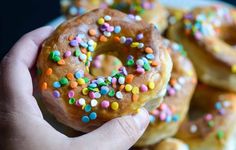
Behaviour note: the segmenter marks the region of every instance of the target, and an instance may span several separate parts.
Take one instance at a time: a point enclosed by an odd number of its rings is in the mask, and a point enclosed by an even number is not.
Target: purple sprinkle
[[[128,14],[128,16],[129,18],[134,20],[135,18],[136,17],[132,14]]]
[[[59,98],[60,96],[60,92],[56,90],[53,91],[53,95],[55,98]]]
[[[174,88],[168,88],[168,90],[167,91],[169,96],[171,96],[175,95],[176,92]]]
[[[225,109],[221,109],[218,111],[220,115],[224,115],[225,113]]]
[[[114,26],[110,26],[108,27],[107,28],[108,33],[109,32],[113,32],[114,30]]]
[[[187,13],[184,17],[185,19],[189,19],[192,20],[193,18],[193,14],[191,13]]]
[[[142,67],[138,67],[136,70],[137,73],[141,74],[145,73],[145,71]]]
[[[130,59],[134,59],[135,58],[131,55],[128,55],[127,59],[130,60]]]
[[[140,40],[144,38],[142,37],[144,37],[142,33],[141,33],[136,36],[136,40]]]
[[[105,25],[101,25],[103,26],[100,26],[100,30],[104,32],[105,30],[106,32],[107,28]]]
[[[82,39],[81,38],[77,36],[76,39],[78,42],[78,43],[82,42]]]
[[[126,40],[125,44],[128,45],[130,45],[132,43],[133,39],[129,37],[127,37]]]
[[[73,98],[75,94],[73,90],[70,90],[68,93],[68,97],[71,98]]]
[[[71,51],[67,50],[64,54],[65,59],[66,58],[71,56]]]
[[[112,79],[112,84],[116,84],[117,80],[114,76]]]
[[[73,40],[71,41],[70,42],[70,46],[75,47],[77,47],[79,44],[77,40]]]

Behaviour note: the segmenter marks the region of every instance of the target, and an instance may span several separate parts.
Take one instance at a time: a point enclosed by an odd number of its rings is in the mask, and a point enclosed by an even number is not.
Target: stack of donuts
[[[236,9],[220,4],[194,8],[190,10],[180,10],[163,6],[156,0],[61,0],[62,10],[68,19],[57,28],[48,39],[44,41],[37,63],[38,75],[38,84],[42,101],[49,112],[61,123],[75,130],[82,132],[89,132],[97,128],[106,122],[114,118],[126,115],[135,115],[143,106],[149,111],[150,121],[148,128],[132,149],[139,150],[236,150],[236,47]]]

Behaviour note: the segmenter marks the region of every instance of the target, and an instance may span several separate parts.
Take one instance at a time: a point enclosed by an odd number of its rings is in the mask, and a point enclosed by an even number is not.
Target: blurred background
[[[43,26],[54,19],[60,16],[61,15],[60,8],[59,0],[23,0],[19,1],[19,0],[14,1],[8,0],[1,0],[0,11],[0,61],[2,58],[12,46],[23,34],[28,32],[39,27]],[[236,0],[223,0],[235,6],[236,6]]]

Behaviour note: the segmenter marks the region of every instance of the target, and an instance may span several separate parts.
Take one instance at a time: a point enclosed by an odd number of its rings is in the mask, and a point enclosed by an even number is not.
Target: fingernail
[[[136,123],[140,130],[142,130],[146,129],[147,125],[148,127],[149,121],[149,116],[147,111],[143,108],[141,108],[139,112],[135,115],[133,117]]]

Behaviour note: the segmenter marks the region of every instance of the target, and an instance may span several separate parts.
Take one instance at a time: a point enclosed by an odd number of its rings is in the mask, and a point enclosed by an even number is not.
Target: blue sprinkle
[[[169,115],[167,116],[165,121],[167,122],[165,123],[170,123],[172,121],[172,117]]]
[[[83,121],[81,122],[88,123],[90,120],[88,116],[83,116],[81,120]]]
[[[153,115],[149,115],[150,122],[153,123],[155,122],[155,117]]]
[[[144,44],[143,43],[139,43],[138,48],[140,49],[144,47]]]
[[[218,110],[222,109],[222,104],[219,102],[218,101],[215,105],[215,108]]]
[[[79,44],[77,40],[74,40],[70,41],[69,45],[70,43],[70,46],[75,47],[79,46]]]
[[[61,86],[60,82],[57,81],[53,83],[53,87],[56,88],[60,88]]]
[[[92,46],[88,46],[88,50],[91,52],[95,51],[94,50],[94,47]]]
[[[93,113],[90,113],[89,117],[91,120],[95,120],[97,117],[97,116],[96,112],[91,112]]]
[[[119,26],[115,26],[114,31],[116,34],[117,34],[121,32],[121,27]]]
[[[175,122],[179,121],[179,115],[174,115],[172,118],[173,121]]]
[[[142,57],[142,59],[144,62],[145,63],[149,63],[149,61],[144,57]]]
[[[82,38],[81,39],[85,38],[85,34],[78,34],[78,37]]]
[[[104,17],[105,21],[110,21],[111,20],[111,16],[107,15]]]
[[[97,84],[101,84],[104,83],[104,79],[102,78],[98,78],[97,80]]]
[[[78,14],[81,15],[85,13],[86,11],[86,9],[82,7],[79,7],[78,10]]]
[[[60,56],[60,52],[57,50],[53,51],[54,53],[54,55],[59,56]]]
[[[109,88],[106,86],[102,86],[100,92],[103,96],[104,95],[108,93],[109,92]]]
[[[85,48],[89,47],[88,46],[88,44],[84,42],[80,42],[80,45]]]
[[[154,55],[152,54],[147,54],[146,57],[147,59],[152,60],[154,59]]]
[[[88,85],[90,86],[88,87],[95,88],[97,87],[97,84],[93,83],[92,83]]]
[[[87,112],[90,112],[92,107],[90,105],[86,105],[84,109],[86,113]]]
[[[75,74],[75,77],[76,79],[84,77],[84,71],[80,70],[81,71],[77,71]]]

